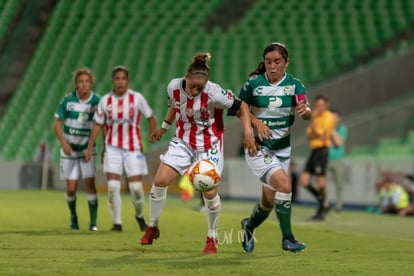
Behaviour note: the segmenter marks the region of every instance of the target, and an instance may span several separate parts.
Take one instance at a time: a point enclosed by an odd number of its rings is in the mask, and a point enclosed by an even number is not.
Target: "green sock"
[[[259,203],[257,203],[254,208],[247,224],[247,227],[252,230],[259,226],[268,216],[272,208],[268,209],[267,209],[264,207]]]
[[[276,192],[275,201],[275,208],[276,212],[283,238],[289,238],[293,236],[292,230],[291,227],[291,193],[287,194],[287,193]]]
[[[97,195],[95,194],[88,194],[88,203],[90,218],[90,224],[93,225],[97,225],[97,216],[98,202]]]
[[[76,195],[72,196],[70,196],[66,195],[66,200],[72,216],[76,216],[77,215],[76,212]]]

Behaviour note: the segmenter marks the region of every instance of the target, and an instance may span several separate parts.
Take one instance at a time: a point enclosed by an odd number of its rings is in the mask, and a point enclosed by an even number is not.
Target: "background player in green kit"
[[[291,182],[288,173],[291,152],[290,139],[290,128],[294,121],[296,112],[302,119],[309,120],[311,116],[311,110],[306,98],[306,90],[300,81],[285,71],[288,65],[288,51],[282,43],[271,43],[263,50],[263,60],[255,71],[250,74],[250,78],[244,85],[238,97],[249,104],[252,115],[252,124],[257,142],[261,147],[256,156],[245,155],[246,161],[251,170],[262,182],[262,198],[255,207],[250,217],[242,220],[243,236],[242,246],[246,252],[252,252],[254,248],[254,229],[260,225],[268,216],[274,207],[279,221],[282,234],[282,249],[293,252],[299,252],[306,248],[305,244],[295,240],[291,227],[291,205],[292,191]]]
[[[76,90],[65,96],[59,105],[55,114],[54,130],[58,139],[61,144],[60,161],[60,175],[62,180],[66,180],[67,189],[66,194],[66,198],[70,211],[71,216],[70,225],[70,229],[79,229],[78,220],[76,210],[76,194],[79,177],[82,176],[86,188],[90,218],[89,230],[94,231],[98,230],[96,221],[97,215],[98,202],[95,184],[95,165],[96,149],[94,149],[93,158],[89,161],[85,161],[85,150],[87,149],[89,138],[93,124],[93,116],[100,99],[100,97],[90,90],[93,84],[93,76],[91,72],[88,68],[81,68],[75,72],[75,80]]]

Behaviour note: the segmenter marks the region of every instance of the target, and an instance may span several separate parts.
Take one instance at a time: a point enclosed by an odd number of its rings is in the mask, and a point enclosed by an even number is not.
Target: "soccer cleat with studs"
[[[247,226],[247,224],[249,220],[249,218],[246,218],[241,221],[241,224],[243,233],[242,242],[242,246],[245,252],[249,252],[247,253],[253,252],[254,248],[254,239],[253,230],[249,229]]]
[[[148,245],[152,244],[154,239],[158,239],[160,235],[160,232],[158,228],[154,226],[149,226],[145,231],[145,232],[144,236],[140,239],[140,243],[143,245]]]
[[[144,232],[147,228],[148,227],[145,221],[144,217],[141,217],[135,216],[135,218],[138,224],[141,231]]]
[[[292,237],[290,238],[284,238],[282,241],[282,249],[286,251],[289,251],[293,253],[298,253],[306,249],[306,245],[303,243],[297,241]]]
[[[209,237],[207,237],[207,238],[204,250],[203,252],[206,254],[217,254],[218,242],[217,238]]]
[[[116,232],[122,232],[122,225],[120,224],[114,224],[112,228],[109,230]]]
[[[92,224],[90,224],[89,229],[89,231],[96,231],[94,232],[98,231],[98,229],[96,225]]]
[[[71,215],[71,218],[70,229],[75,230],[79,230],[78,221],[78,219],[76,215]]]

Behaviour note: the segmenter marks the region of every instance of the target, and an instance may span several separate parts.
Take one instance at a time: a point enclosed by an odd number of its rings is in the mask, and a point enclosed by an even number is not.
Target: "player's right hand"
[[[92,148],[90,148],[89,145],[85,153],[85,159],[86,161],[90,161],[91,160],[92,152]]]
[[[269,127],[259,120],[255,123],[255,126],[256,132],[260,141],[266,140],[267,139],[271,139],[272,137],[272,133]]]
[[[63,151],[66,155],[71,156],[72,152],[72,148],[66,141],[62,146]]]

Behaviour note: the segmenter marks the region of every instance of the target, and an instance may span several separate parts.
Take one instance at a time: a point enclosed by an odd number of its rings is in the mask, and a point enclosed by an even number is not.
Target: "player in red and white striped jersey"
[[[142,140],[140,128],[140,120],[142,116],[148,120],[150,128],[150,133],[154,132],[156,127],[156,120],[148,104],[143,95],[128,88],[129,83],[128,68],[121,66],[116,66],[112,72],[113,91],[107,94],[101,98],[98,108],[94,118],[95,122],[89,142],[93,145],[99,132],[105,127],[106,131],[105,142],[104,169],[107,175],[108,183],[109,207],[111,213],[113,224],[113,231],[122,231],[121,211],[120,178],[124,168],[127,175],[131,194],[136,213],[136,219],[142,231],[146,230],[146,224],[142,214],[143,213],[144,193],[142,186],[142,175],[148,174],[146,159],[143,153]],[[87,155],[92,152],[92,148],[88,147]]]
[[[238,114],[244,129],[244,143],[250,154],[256,154],[256,148],[251,127],[250,112],[246,104],[233,96],[231,91],[225,90],[217,84],[208,81],[210,70],[206,63],[211,56],[207,53],[199,53],[193,57],[193,62],[188,68],[187,73],[184,78],[173,79],[168,86],[169,108],[162,126],[151,135],[151,141],[158,141],[176,119],[176,131],[167,151],[161,158],[161,162],[153,183],[150,194],[150,222],[145,234],[140,241],[143,245],[152,244],[153,240],[159,238],[159,231],[158,224],[162,209],[166,199],[167,187],[177,174],[183,174],[196,160],[207,159],[215,162],[221,173],[223,166],[223,133],[224,129],[223,118],[223,110],[228,109],[229,113],[234,115]],[[220,198],[216,189],[203,193],[207,212],[208,234],[204,253],[217,253],[217,229],[220,212]]]

